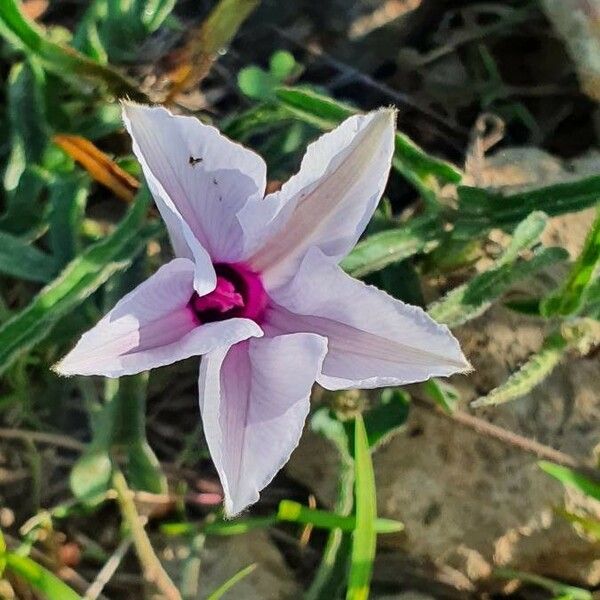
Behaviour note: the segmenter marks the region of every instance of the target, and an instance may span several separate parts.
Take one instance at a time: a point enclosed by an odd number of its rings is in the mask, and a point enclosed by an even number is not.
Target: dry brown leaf
[[[179,93],[196,85],[208,74],[218,52],[228,46],[242,24],[259,4],[261,0],[220,0],[200,26],[189,33],[187,42],[181,52],[179,64],[166,75],[171,83],[171,88],[164,103],[170,103]]]
[[[113,191],[117,197],[128,202],[132,201],[140,185],[139,181],[125,171],[87,139],[80,136],[64,134],[58,134],[53,137],[53,141],[64,151],[87,171],[93,179]]]

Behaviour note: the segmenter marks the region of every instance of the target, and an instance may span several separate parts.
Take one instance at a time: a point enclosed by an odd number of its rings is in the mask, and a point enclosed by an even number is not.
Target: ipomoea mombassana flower
[[[259,494],[288,459],[299,440],[309,408],[310,391],[314,381],[331,390],[402,385],[465,370],[469,365],[448,328],[438,325],[419,308],[409,306],[345,274],[337,264],[358,242],[384,190],[394,149],[394,110],[385,109],[350,118],[309,146],[298,173],[278,191],[265,197],[266,165],[257,154],[225,138],[216,129],[190,117],[174,116],[163,108],[124,103],[124,122],[133,140],[133,148],[167,228],[176,257],[117,303],[56,367],[59,373],[117,377],[136,373],[193,356],[202,356],[199,379],[200,408],[207,443],[224,488],[226,515],[233,516],[258,499]]]

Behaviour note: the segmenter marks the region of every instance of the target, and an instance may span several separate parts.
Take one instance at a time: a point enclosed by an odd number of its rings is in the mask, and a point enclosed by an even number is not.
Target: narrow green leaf
[[[53,257],[35,247],[20,238],[7,233],[0,232],[0,273],[24,280],[46,283],[57,273],[57,262]]]
[[[352,251],[341,263],[342,268],[355,277],[362,277],[368,274],[379,270],[390,264],[401,261],[413,255],[431,250],[438,244],[443,235],[442,224],[438,217],[432,214],[428,214],[421,217],[417,217],[395,228],[370,235],[356,245]]]
[[[538,242],[548,222],[548,217],[543,211],[534,211],[527,216],[522,222],[518,224],[514,231],[508,246],[496,263],[496,266],[501,266],[515,262],[518,258],[521,251],[531,247]]]
[[[95,243],[71,262],[58,277],[41,291],[28,306],[3,324],[0,328],[0,372],[4,371],[20,356],[46,337],[57,322],[76,308],[114,274],[128,267],[132,260],[145,246],[148,241],[156,235],[157,227],[152,225],[144,226],[148,203],[148,193],[144,192],[138,196],[138,200],[114,232],[99,242]]]
[[[176,0],[141,0],[138,4],[136,12],[142,20],[148,33],[152,33],[159,29],[171,14],[176,4]]]
[[[452,290],[440,300],[432,304],[428,310],[429,315],[437,321],[452,327],[462,324],[484,313],[492,304],[496,300],[518,281],[526,278],[554,263],[564,260],[568,257],[567,251],[559,247],[537,249],[530,260],[520,260],[515,263],[502,264],[479,274],[468,282]]]
[[[295,123],[289,112],[280,106],[273,106],[267,103],[263,103],[255,106],[245,111],[239,113],[229,118],[222,124],[221,129],[224,134],[233,139],[239,141],[246,141],[252,136],[265,133]]]
[[[61,77],[74,81],[81,77],[91,83],[103,85],[113,94],[119,97],[127,96],[134,100],[142,102],[149,102],[148,97],[138,89],[136,85],[120,73],[109,66],[102,65],[94,61],[70,47],[60,45],[46,38],[41,29],[34,23],[25,18],[20,11],[16,0],[4,0],[0,5],[0,34],[17,47],[25,51],[34,53],[43,63],[46,68]]]
[[[591,479],[571,468],[546,461],[539,461],[538,465],[542,470],[562,483],[563,485],[575,488],[587,496],[594,498],[596,500],[600,501],[600,481],[595,481]]]
[[[277,524],[277,518],[274,514],[273,516],[249,518],[244,519],[240,519],[233,521],[216,521],[212,523],[206,523],[201,526],[200,531],[206,535],[212,535],[225,536],[242,534],[257,528],[262,528]]]
[[[344,531],[351,532],[355,530],[356,526],[356,518],[353,516],[345,516],[322,510],[312,509],[292,500],[282,500],[279,505],[278,509],[277,518],[281,521],[285,521],[303,524],[309,524],[317,528],[330,529],[334,529],[338,528]],[[388,519],[375,519],[375,530],[377,534],[395,533],[403,530],[404,526],[400,522]]]
[[[582,311],[582,315],[600,320],[600,274],[592,281],[585,292],[585,305]]]
[[[68,586],[52,573],[28,557],[18,555],[14,553],[6,553],[6,568],[27,582],[32,587],[46,596],[47,600],[82,600],[82,598]]]
[[[90,182],[88,176],[78,173],[59,178],[51,184],[49,201],[51,206],[50,221],[50,242],[55,259],[62,268],[69,262],[76,256],[78,249],[78,235],[81,225],[89,192]]]
[[[454,412],[459,398],[459,393],[454,387],[446,382],[436,378],[432,378],[421,385],[426,395],[433,399],[446,413],[451,414]]]
[[[522,397],[527,394],[547,377],[559,363],[568,350],[568,342],[558,332],[547,337],[540,351],[532,356],[514,373],[503,383],[485,396],[478,399],[470,404],[474,407],[488,406],[502,404]]]
[[[312,583],[305,596],[305,600],[329,600],[340,595],[346,579],[350,563],[351,545],[351,536],[340,529],[335,529],[330,532],[322,555],[322,559]],[[320,407],[313,415],[311,421],[311,429],[322,435],[336,446],[340,456],[340,463],[338,479],[338,491],[334,509],[335,513],[342,516],[350,515],[354,502],[353,490],[354,486],[354,461],[349,452],[350,443],[348,439],[348,432],[344,426],[327,407]]]
[[[29,165],[41,162],[48,138],[46,120],[44,91],[45,79],[43,71],[35,59],[25,62],[15,64],[10,71],[7,84],[7,106],[11,138],[11,151],[4,174],[4,187],[9,192],[16,190],[21,176]]]
[[[462,178],[462,173],[453,165],[447,162],[429,155],[407,136],[397,131],[395,141],[395,151],[393,159],[393,167],[411,182],[425,198],[431,199],[435,196],[436,188],[432,186],[431,177],[436,177],[445,182],[458,183]],[[358,112],[355,108],[309,89],[287,87],[276,89],[276,95],[278,99],[295,117],[323,130],[330,130],[346,118]]]
[[[369,447],[372,451],[387,441],[404,426],[408,417],[410,404],[410,395],[405,391],[398,388],[389,388],[382,391],[378,403],[363,412],[362,416],[367,435]],[[350,454],[354,459],[356,450],[354,444],[355,434],[354,429],[356,421],[352,420],[344,423],[347,434]]]
[[[600,264],[600,205],[599,203],[596,216],[587,236],[582,251],[573,265],[568,276],[560,289],[542,302],[542,314],[547,317],[556,315],[565,316],[577,313],[582,307],[585,300],[588,288],[593,284],[593,278]]]
[[[356,528],[353,534],[351,563],[346,600],[367,600],[369,593],[369,589],[376,549],[376,538],[375,521],[377,517],[375,480],[367,434],[362,416],[358,415],[355,420],[355,435],[354,439],[355,453],[355,470]]]
[[[246,577],[254,571],[257,567],[257,563],[253,563],[237,572],[237,573],[224,583],[216,590],[211,593],[207,598],[207,600],[219,600],[232,588],[240,581]]]
[[[493,228],[511,230],[528,215],[533,211],[540,210],[551,216],[555,216],[584,209],[595,205],[600,197],[600,175],[574,181],[557,184],[529,191],[514,193],[508,195],[480,188],[462,186],[458,188],[459,204],[455,215],[453,236],[457,239],[469,239],[484,235]]]
[[[493,574],[504,579],[518,579],[526,583],[537,585],[549,591],[553,594],[555,600],[592,600],[593,596],[591,592],[581,588],[568,585],[536,574],[526,573],[506,568],[498,568],[493,571]]]

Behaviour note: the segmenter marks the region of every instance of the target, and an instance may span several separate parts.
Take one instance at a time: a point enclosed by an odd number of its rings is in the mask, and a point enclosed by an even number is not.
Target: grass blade
[[[594,275],[600,263],[600,204],[598,205],[596,217],[585,240],[584,246],[579,256],[573,265],[565,282],[561,288],[542,302],[541,308],[543,316],[567,316],[577,313],[582,307],[589,288],[592,284]]]
[[[330,529],[334,529],[338,528],[344,531],[351,532],[355,530],[356,526],[356,518],[353,516],[347,516],[339,515],[333,512],[322,510],[312,509],[292,500],[282,500],[279,505],[278,509],[277,518],[281,521],[286,521],[301,524],[309,524],[317,528]],[[387,533],[395,533],[403,530],[403,524],[397,521],[386,519],[376,519],[375,524],[376,533],[386,534]]]
[[[562,483],[563,485],[575,488],[584,494],[596,500],[600,501],[600,482],[594,481],[582,474],[569,467],[563,466],[547,461],[539,461],[538,465],[542,470]]]
[[[493,571],[494,576],[506,579],[518,579],[523,582],[533,584],[541,587],[549,591],[553,596],[555,600],[592,600],[593,596],[591,592],[581,588],[568,585],[536,574],[527,573],[506,568],[498,568]]]
[[[252,573],[257,567],[257,563],[253,563],[242,569],[225,582],[216,590],[211,593],[207,598],[207,600],[219,600],[240,581]]]
[[[351,562],[346,600],[364,600],[368,598],[373,565],[376,549],[376,537],[375,522],[377,514],[375,479],[366,429],[361,414],[355,418],[355,435],[354,439],[355,455],[356,528],[353,534]]]
[[[343,587],[349,567],[351,548],[351,536],[340,529],[335,529],[330,532],[323,552],[322,559],[314,578],[305,596],[305,600],[328,600],[339,596]],[[311,428],[334,444],[339,453],[340,462],[338,478],[338,491],[334,509],[336,514],[344,516],[350,515],[354,502],[353,492],[354,486],[354,461],[349,452],[348,432],[340,421],[336,419],[328,408],[322,407],[316,411],[311,420]]]
[[[6,568],[27,582],[31,587],[40,592],[49,600],[82,600],[81,597],[55,575],[28,557],[18,555],[14,553],[6,553]]]
[[[31,245],[20,238],[0,231],[0,273],[24,280],[45,283],[51,280],[57,270],[57,263],[53,257]]]

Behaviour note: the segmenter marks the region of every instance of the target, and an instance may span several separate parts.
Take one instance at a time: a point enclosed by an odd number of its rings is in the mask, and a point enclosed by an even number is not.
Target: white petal
[[[328,338],[328,350],[318,382],[327,389],[366,388],[400,385],[424,380],[434,376],[446,376],[469,369],[469,364],[462,353],[457,341],[446,327],[436,323],[420,308],[408,305],[375,288],[350,277],[314,247],[307,254],[295,278],[287,285],[271,294],[276,305],[267,313],[263,327],[267,335],[299,331],[315,332]]]
[[[225,492],[225,511],[228,516],[236,515],[259,498],[259,493],[283,466],[298,443],[309,408],[310,390],[320,369],[326,350],[326,342],[322,337],[311,334],[295,334],[272,338],[252,339],[229,348],[223,347],[204,356],[202,360],[199,381],[200,405],[206,439]]]
[[[160,268],[157,272],[120,300],[112,310],[81,338],[73,350],[56,365],[55,370],[61,375],[102,375],[108,377],[118,377],[136,373],[175,362],[191,356],[204,354],[224,344],[232,344],[254,335],[262,335],[260,328],[252,321],[245,319],[235,319],[198,326],[188,304],[193,292],[194,262],[182,258],[174,260]]]
[[[196,118],[173,115],[163,107],[148,107],[124,102],[123,111],[125,124],[134,141],[134,151],[141,164],[146,178],[170,231],[176,251],[182,245],[176,228],[163,213],[164,206],[170,205],[172,211],[181,216],[199,242],[216,262],[232,262],[242,259],[243,242],[242,231],[235,214],[247,203],[263,198],[266,182],[266,167],[264,161],[255,153],[221,135],[214,127],[204,125]]]
[[[350,251],[365,228],[384,190],[394,149],[394,131],[395,111],[384,109],[362,116],[353,116],[309,146],[301,164],[300,171],[285,184],[280,191],[265,198],[263,202],[245,208],[238,214],[249,245],[249,262],[257,271],[262,272],[268,287],[275,287],[290,279],[309,246],[316,246],[337,262]]]

